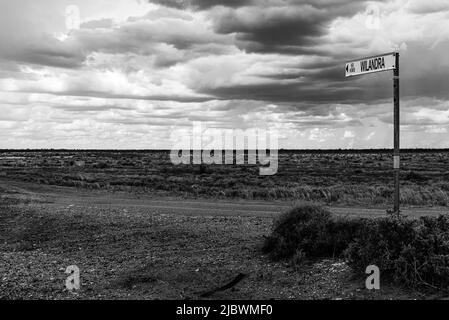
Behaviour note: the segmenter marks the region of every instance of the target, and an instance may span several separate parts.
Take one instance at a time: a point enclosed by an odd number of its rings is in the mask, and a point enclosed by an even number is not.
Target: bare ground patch
[[[214,292],[207,299],[345,299],[388,298],[417,298],[418,294],[384,285],[379,292],[370,292],[364,289],[364,279],[357,279],[342,261],[332,260],[318,261],[297,269],[286,263],[274,263],[261,253],[260,248],[273,223],[270,218],[253,217],[185,216],[164,214],[142,208],[123,209],[104,206],[71,206],[57,207],[37,203],[24,205],[0,206],[0,298],[8,299],[201,299],[202,294],[225,285],[241,274],[246,276],[234,286],[225,290]],[[68,265],[77,265],[81,271],[81,290],[74,294],[64,290],[65,270]]]

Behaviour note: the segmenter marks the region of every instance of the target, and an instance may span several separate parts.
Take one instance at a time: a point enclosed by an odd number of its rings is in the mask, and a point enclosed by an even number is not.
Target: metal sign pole
[[[393,213],[400,214],[400,193],[399,188],[400,166],[400,108],[399,79],[399,52],[392,52],[385,54],[363,58],[356,60],[346,62],[345,67],[345,76],[350,77],[385,71],[393,70],[394,98],[394,152],[393,156],[394,162],[393,166],[394,170],[394,202]]]
[[[399,185],[400,167],[400,103],[399,80],[399,53],[395,53],[395,64],[393,81],[394,83],[394,162],[394,201],[394,205],[393,212],[399,215],[400,213],[400,189]]]

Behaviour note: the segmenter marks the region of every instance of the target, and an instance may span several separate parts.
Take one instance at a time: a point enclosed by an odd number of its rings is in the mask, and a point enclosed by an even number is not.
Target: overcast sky
[[[353,58],[394,51],[401,53],[401,95],[402,147],[449,147],[449,0],[390,0],[386,1],[308,0],[88,0],[0,0],[0,148],[171,148],[173,135],[188,134],[193,121],[202,121],[215,128],[244,128],[256,127],[277,129],[281,139],[278,144],[284,148],[367,148],[392,147],[392,73],[386,72],[346,79],[344,75],[344,62]]]

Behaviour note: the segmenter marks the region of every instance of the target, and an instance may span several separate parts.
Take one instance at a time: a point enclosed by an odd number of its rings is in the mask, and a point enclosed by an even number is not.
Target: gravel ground
[[[134,208],[127,209],[104,206],[73,205],[57,207],[42,203],[29,202],[25,204],[0,205],[0,299],[201,299],[202,293],[224,285],[240,274],[244,274],[245,278],[233,288],[212,294],[209,299],[401,299],[420,298],[419,294],[381,284],[381,290],[374,292],[364,289],[364,277],[355,277],[343,261],[333,260],[319,261],[297,268],[286,262],[274,263],[261,253],[260,248],[265,236],[270,233],[272,218],[254,217],[184,216],[159,213],[155,210]],[[81,289],[75,292],[65,290],[66,268],[71,265],[79,266],[81,276]]]

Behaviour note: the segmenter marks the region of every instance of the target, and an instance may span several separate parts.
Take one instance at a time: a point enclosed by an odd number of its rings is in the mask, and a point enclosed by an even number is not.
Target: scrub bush
[[[269,254],[275,260],[290,258],[300,249],[307,258],[330,257],[339,256],[348,246],[361,224],[361,219],[335,219],[329,211],[313,204],[305,204],[294,208],[282,215],[275,223],[272,234],[266,238],[263,248],[264,252]]]
[[[383,278],[390,279],[401,284],[416,287],[426,286],[438,289],[449,290],[449,216],[412,218],[391,216],[378,218],[345,218],[333,216],[328,210],[315,205],[305,204],[294,208],[285,213],[275,222],[271,235],[266,238],[263,249],[273,260],[290,259],[295,263],[301,263],[308,259],[321,258],[338,258],[345,259],[350,267],[357,273],[363,274],[368,265],[375,265],[379,267]]]

